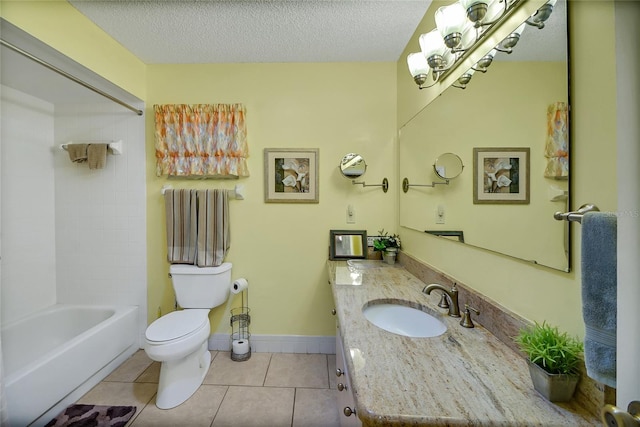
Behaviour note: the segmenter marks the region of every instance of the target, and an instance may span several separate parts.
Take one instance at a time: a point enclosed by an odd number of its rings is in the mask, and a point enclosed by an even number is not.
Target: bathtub
[[[9,420],[12,427],[26,426],[38,420],[34,425],[44,424],[96,384],[139,348],[138,337],[138,306],[106,306],[54,305],[43,310],[3,326],[1,331],[4,378]]]

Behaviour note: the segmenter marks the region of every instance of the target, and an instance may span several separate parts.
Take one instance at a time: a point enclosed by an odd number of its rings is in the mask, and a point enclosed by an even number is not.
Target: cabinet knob
[[[336,313],[337,313],[335,308],[331,310],[332,315],[336,315]]]
[[[349,406],[345,407],[343,411],[344,415],[348,417],[352,415],[355,415],[356,413],[355,409],[350,409],[352,408],[348,407]]]
[[[348,387],[341,383],[338,383],[337,386],[337,388],[339,391],[343,391],[347,389],[347,388]]]
[[[336,376],[338,377],[342,376],[344,372],[339,368],[337,369],[336,370]]]

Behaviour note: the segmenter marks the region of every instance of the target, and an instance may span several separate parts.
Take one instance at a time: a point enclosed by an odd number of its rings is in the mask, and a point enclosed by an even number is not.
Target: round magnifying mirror
[[[455,154],[451,153],[445,153],[437,158],[433,166],[435,172],[440,178],[445,179],[451,179],[455,178],[461,174],[463,170],[464,166],[460,157]]]
[[[355,179],[361,177],[366,171],[367,166],[365,161],[363,157],[356,153],[349,153],[343,157],[340,163],[340,170],[343,176],[350,179]]]

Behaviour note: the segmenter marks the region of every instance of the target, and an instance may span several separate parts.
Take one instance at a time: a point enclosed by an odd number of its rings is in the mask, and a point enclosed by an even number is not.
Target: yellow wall
[[[37,1],[1,0],[0,14],[4,19],[65,55],[143,100],[146,98],[145,87],[145,64],[89,20],[66,1],[54,0]]]
[[[252,316],[251,333],[256,334],[333,335],[335,326],[330,311],[333,305],[326,269],[330,229],[366,229],[371,234],[382,228],[393,230],[398,183],[394,180],[395,114],[395,63],[343,63],[339,64],[234,64],[212,65],[148,65],[147,129],[149,320],[155,319],[159,305],[164,313],[173,307],[173,296],[167,274],[163,203],[159,189],[167,182],[175,188],[232,188],[237,183],[246,185],[246,201],[230,201],[231,219],[231,249],[226,260],[233,262],[233,278],[245,277],[250,281],[249,300]],[[237,180],[196,182],[155,177],[155,167],[152,104],[175,103],[236,103],[246,104],[251,177]],[[268,204],[264,202],[263,148],[319,148],[320,204]],[[342,156],[353,151],[363,155],[369,167],[364,179],[368,184],[381,183],[384,176],[391,180],[391,190],[386,194],[378,187],[354,186],[339,174],[338,165]],[[221,307],[212,311],[213,330],[225,331],[228,326],[228,311]],[[356,224],[346,225],[346,211],[348,203],[355,207]],[[234,305],[241,304],[237,296]]]
[[[613,3],[606,1],[571,1],[569,5],[570,25],[571,90],[572,118],[572,202],[574,207],[589,202],[595,203],[603,210],[615,211],[617,203],[616,190],[615,76],[613,68],[593,67],[593,52],[600,52],[602,63],[615,64]],[[580,289],[580,226],[573,223],[573,271],[569,273],[558,272],[441,239],[435,239],[405,228],[401,229],[405,251],[463,282],[525,318],[538,321],[545,320],[578,335],[583,335]],[[416,106],[416,95],[407,95],[399,88],[413,83],[408,72],[398,71],[399,112],[408,104]],[[412,116],[405,108],[404,116]],[[596,34],[592,28],[599,28]]]
[[[333,319],[328,315],[332,304],[324,266],[328,250],[328,230],[334,228],[367,229],[371,234],[381,228],[400,232],[405,250],[477,289],[508,308],[532,320],[547,320],[582,335],[580,308],[580,230],[573,224],[574,270],[568,274],[533,266],[494,254],[442,240],[426,244],[423,234],[399,228],[396,210],[399,173],[396,169],[395,132],[406,121],[395,117],[410,117],[424,100],[418,92],[406,69],[405,54],[396,63],[352,64],[283,64],[145,65],[65,2],[56,1],[3,1],[0,10],[2,17],[147,102],[147,128],[149,320],[154,320],[159,305],[164,313],[172,308],[173,300],[165,260],[161,186],[167,181],[154,175],[152,104],[157,103],[243,102],[247,108],[251,177],[238,181],[246,186],[246,201],[232,201],[232,248],[228,259],[234,263],[234,277],[245,276],[251,281],[252,334],[333,335]],[[570,1],[573,126],[572,204],[595,202],[603,210],[615,210],[615,77],[613,67],[593,66],[594,51],[602,64],[615,64],[612,1]],[[318,147],[320,151],[320,201],[319,205],[269,204],[263,203],[262,150],[266,147]],[[353,186],[338,174],[337,164],[342,155],[353,150],[364,155],[369,165],[366,182],[377,183],[386,175],[390,180],[390,192]],[[173,187],[234,186],[234,181],[182,182],[171,180]],[[213,329],[224,328],[227,314],[218,308],[213,315]],[[346,206],[351,203],[355,206],[357,223],[349,227],[345,224]]]

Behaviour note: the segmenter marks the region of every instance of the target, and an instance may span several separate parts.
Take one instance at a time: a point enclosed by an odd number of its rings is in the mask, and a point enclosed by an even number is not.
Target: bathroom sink
[[[385,265],[382,260],[357,259],[350,259],[346,261],[348,266],[358,270],[376,268],[384,267]]]
[[[366,319],[376,326],[389,332],[404,336],[418,338],[435,337],[443,334],[446,330],[445,324],[437,318],[428,313],[417,308],[411,307],[409,302],[404,303],[400,302],[371,301],[363,307],[362,311]]]

